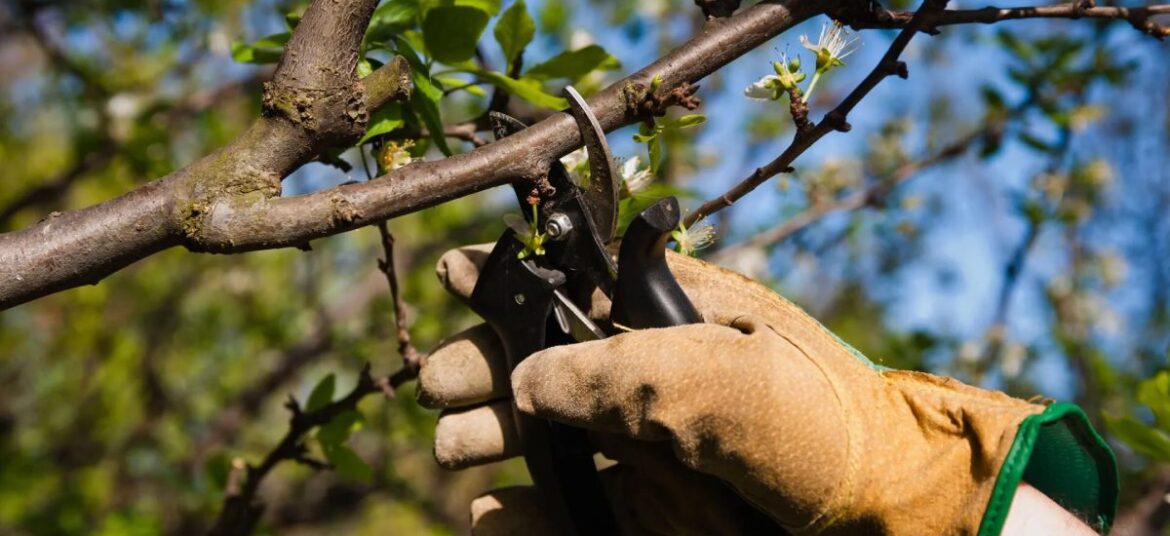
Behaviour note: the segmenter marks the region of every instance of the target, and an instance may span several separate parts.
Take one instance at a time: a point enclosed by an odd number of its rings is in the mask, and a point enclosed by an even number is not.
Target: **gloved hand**
[[[457,468],[519,456],[510,403],[522,411],[594,430],[601,451],[620,463],[602,474],[623,530],[629,533],[753,533],[762,526],[745,504],[752,504],[793,533],[858,534],[997,534],[1018,483],[1026,472],[1031,483],[1083,518],[1108,526],[1116,493],[1116,476],[1109,453],[1073,405],[1037,405],[928,374],[880,369],[838,339],[803,311],[754,281],[696,260],[671,254],[671,270],[708,323],[627,333],[603,340],[550,349],[529,357],[508,377],[502,349],[489,327],[479,326],[450,339],[430,355],[420,375],[420,402],[445,409],[436,431],[435,456],[443,466]],[[472,507],[474,531],[481,534],[543,533],[535,491],[522,488],[496,491],[477,500]],[[450,291],[466,300],[490,245],[450,251],[439,263],[439,277]],[[1060,464],[1032,463],[1034,448]],[[1081,476],[1075,483],[1050,481],[1069,472]]]

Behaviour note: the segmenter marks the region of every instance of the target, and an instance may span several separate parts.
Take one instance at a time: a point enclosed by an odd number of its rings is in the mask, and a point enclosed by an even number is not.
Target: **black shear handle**
[[[627,328],[638,329],[666,327],[703,322],[701,317],[675,279],[667,264],[665,256],[666,245],[680,221],[680,209],[676,198],[668,196],[641,212],[630,224],[622,240],[618,261],[619,271],[615,287],[611,318],[616,323]]]
[[[546,509],[560,528],[558,534],[585,536],[617,534],[617,526],[601,487],[589,441],[584,430],[523,414],[512,407],[526,463],[534,484],[541,492]],[[489,256],[481,271],[479,280],[470,299],[471,308],[491,325],[503,344],[510,370],[532,354],[548,347],[573,341],[548,339],[554,291],[565,283],[565,275],[560,271],[543,269],[530,262],[516,260],[524,246],[507,230]]]
[[[669,327],[703,322],[701,317],[670,271],[665,258],[666,245],[679,223],[681,215],[676,197],[667,197],[646,209],[632,221],[623,238],[619,253],[619,272],[615,287],[611,318],[616,324],[634,329]],[[742,512],[741,527],[745,534],[771,535],[788,533],[766,514],[753,508],[747,508]],[[706,476],[713,485],[724,484],[714,477]]]

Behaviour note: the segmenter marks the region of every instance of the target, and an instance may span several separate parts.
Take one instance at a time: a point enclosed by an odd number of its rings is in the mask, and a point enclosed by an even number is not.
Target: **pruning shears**
[[[570,86],[563,91],[588,152],[590,176],[580,184],[573,182],[559,159],[551,162],[546,183],[535,185],[531,179],[512,182],[528,228],[506,229],[487,259],[470,299],[471,307],[491,325],[503,343],[510,369],[535,352],[554,346],[610,336],[588,316],[591,295],[599,288],[612,302],[610,321],[621,328],[639,329],[701,322],[701,318],[666,265],[665,248],[681,218],[678,200],[668,196],[641,212],[630,224],[621,241],[616,264],[606,248],[615,241],[617,232],[619,179],[603,130],[585,100]],[[527,466],[534,483],[547,502],[546,507],[566,533],[578,536],[619,533],[615,520],[602,491],[586,431],[517,413],[517,425]],[[490,117],[497,140],[526,127],[516,118],[493,112]]]

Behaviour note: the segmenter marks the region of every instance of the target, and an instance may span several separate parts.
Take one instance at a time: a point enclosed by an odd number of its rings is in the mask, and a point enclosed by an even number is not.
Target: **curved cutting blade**
[[[618,219],[618,176],[605,135],[597,119],[581,95],[571,86],[566,86],[563,92],[564,97],[568,100],[570,113],[574,116],[588,152],[590,167],[590,178],[587,184],[581,186],[588,216],[603,244],[608,244],[613,240],[616,234]]]

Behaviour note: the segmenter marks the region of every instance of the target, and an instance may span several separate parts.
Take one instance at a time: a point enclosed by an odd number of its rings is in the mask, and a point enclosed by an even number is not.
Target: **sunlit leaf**
[[[1170,436],[1164,432],[1149,426],[1129,416],[1117,417],[1104,415],[1105,422],[1110,431],[1119,439],[1135,451],[1154,460],[1166,462],[1170,461]]]
[[[555,110],[567,108],[567,102],[563,98],[546,93],[541,86],[540,82],[528,78],[514,79],[496,71],[481,71],[476,74],[484,80],[516,96],[540,107]]]
[[[231,47],[231,54],[234,61],[241,63],[265,64],[279,61],[283,53],[283,48],[291,35],[288,31],[265,37],[249,45],[241,42],[234,42]]]
[[[677,124],[681,128],[688,128],[701,125],[705,123],[707,118],[702,114],[690,114],[680,117]]]
[[[493,33],[503,52],[508,65],[508,72],[511,72],[512,65],[517,57],[532,40],[535,32],[535,24],[528,12],[524,0],[517,0],[501,17],[496,24]]]
[[[404,35],[396,39],[399,54],[406,58],[411,67],[413,85],[412,98],[410,102],[411,108],[422,120],[427,129],[431,134],[431,138],[444,155],[451,156],[452,152],[443,135],[444,130],[438,103],[443,96],[443,91],[432,83],[427,66],[420,59],[417,53],[410,43],[408,37]],[[408,116],[404,112],[404,118]]]
[[[1139,384],[1137,395],[1138,401],[1150,408],[1154,414],[1157,425],[1164,429],[1170,429],[1170,371],[1161,371],[1154,377],[1144,381]]]
[[[332,402],[335,388],[335,383],[336,379],[334,374],[330,373],[320,380],[311,392],[303,409],[307,412],[314,411],[323,407]]]
[[[364,144],[371,139],[376,136],[388,133],[404,124],[401,105],[397,103],[392,103],[384,106],[371,115],[367,131],[359,141],[358,145]]]
[[[478,8],[465,6],[444,6],[432,9],[426,13],[423,23],[423,35],[426,46],[432,57],[441,62],[452,63],[467,60],[474,56],[477,43],[490,18],[488,13]]]
[[[525,73],[525,77],[540,80],[564,78],[574,82],[595,70],[611,70],[620,68],[620,62],[598,45],[590,45],[574,51],[567,51],[557,55],[550,59],[533,67]]]
[[[338,474],[346,479],[364,483],[368,483],[372,479],[373,473],[372,468],[351,449],[343,445],[336,445],[326,448],[324,444],[322,449],[326,457]]]
[[[345,442],[350,436],[352,432],[360,428],[360,424],[363,420],[362,414],[355,410],[350,410],[340,414],[335,417],[328,423],[320,427],[316,434],[318,440],[325,449],[325,445],[338,446]]]

